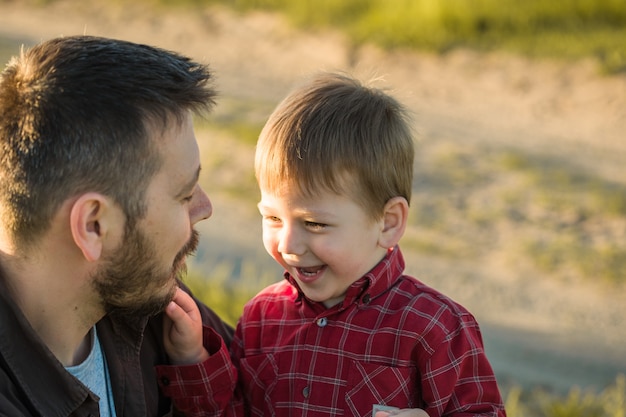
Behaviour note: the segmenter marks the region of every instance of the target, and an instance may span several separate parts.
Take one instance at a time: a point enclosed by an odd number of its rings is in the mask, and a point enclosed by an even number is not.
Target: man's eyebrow
[[[181,198],[185,196],[193,190],[197,184],[200,176],[201,167],[198,167],[192,179],[182,187],[181,191],[177,194],[177,198]]]

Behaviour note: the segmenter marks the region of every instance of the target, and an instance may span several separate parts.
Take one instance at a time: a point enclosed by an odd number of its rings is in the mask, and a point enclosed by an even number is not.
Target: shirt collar
[[[405,263],[400,249],[398,245],[388,250],[384,258],[371,270],[348,287],[344,301],[338,305],[344,308],[354,303],[368,304],[374,298],[386,291],[404,271]],[[285,270],[284,276],[292,285],[298,289],[298,301],[305,297],[296,280]],[[322,304],[307,300],[312,304]]]

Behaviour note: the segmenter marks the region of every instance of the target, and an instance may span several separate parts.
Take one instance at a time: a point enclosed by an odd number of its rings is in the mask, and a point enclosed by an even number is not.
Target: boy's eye
[[[315,230],[319,230],[324,229],[327,225],[323,223],[314,222],[310,221],[306,221],[305,224],[306,227]]]
[[[274,223],[278,223],[280,222],[280,218],[276,217],[277,216],[273,216],[265,215],[267,216],[263,216],[263,219],[268,222]]]
[[[193,198],[193,194],[192,194],[188,196],[183,198],[183,201],[186,202],[190,202]]]

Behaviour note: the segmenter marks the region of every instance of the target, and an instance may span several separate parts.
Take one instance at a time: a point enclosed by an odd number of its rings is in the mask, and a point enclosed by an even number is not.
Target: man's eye
[[[188,196],[183,198],[183,201],[186,202],[190,202],[193,198],[193,194],[192,194]]]

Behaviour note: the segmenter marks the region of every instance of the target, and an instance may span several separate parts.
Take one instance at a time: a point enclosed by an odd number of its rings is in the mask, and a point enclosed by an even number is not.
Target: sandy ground
[[[306,34],[295,31],[277,17],[265,14],[238,16],[228,11],[212,9],[158,13],[146,6],[103,2],[57,2],[44,8],[30,8],[27,1],[0,2],[0,35],[15,45],[28,44],[59,35],[85,34],[118,37],[180,51],[210,64],[216,73],[218,87],[224,99],[245,100],[254,103],[276,103],[301,76],[322,69],[343,69],[362,76],[380,75],[395,89],[394,94],[409,105],[419,119],[419,133],[423,138],[456,137],[460,143],[503,144],[548,155],[564,156],[612,181],[626,183],[626,77],[599,77],[592,61],[570,65],[554,62],[538,63],[507,55],[481,55],[463,50],[443,56],[403,52],[385,53],[369,46],[353,51],[338,33]],[[569,285],[524,274],[499,263],[498,258],[483,265],[443,262],[415,257],[408,261],[408,271],[466,305],[482,323],[487,349],[502,385],[541,386],[563,392],[575,385],[598,389],[613,381],[618,373],[626,373],[626,293],[621,289],[607,289],[587,282]],[[212,257],[263,256],[257,218],[247,210],[234,205],[225,197],[216,197],[214,218],[201,227],[209,246]],[[274,267],[270,259],[265,267]]]

